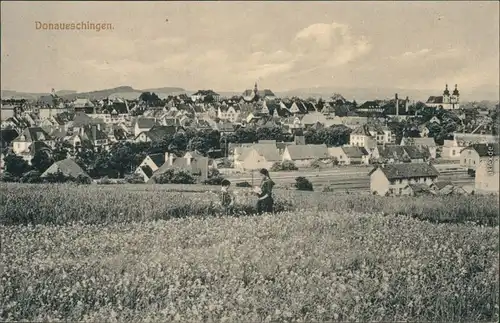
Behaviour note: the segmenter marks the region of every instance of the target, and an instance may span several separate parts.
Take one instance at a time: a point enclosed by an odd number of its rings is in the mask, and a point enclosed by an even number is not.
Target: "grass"
[[[0,292],[0,320],[54,321],[58,320],[134,322],[143,321],[220,321],[224,322],[291,321],[498,321],[498,277],[498,228],[459,225],[433,224],[405,217],[308,211],[304,212],[288,212],[273,216],[229,218],[190,218],[144,222],[91,225],[77,224],[62,226],[1,226],[4,238],[2,285]]]
[[[280,321],[498,321],[499,301],[499,256],[498,201],[496,197],[483,196],[416,198],[386,198],[368,195],[334,195],[328,193],[276,190],[278,215],[220,217],[214,192],[176,192],[180,187],[134,185],[100,186],[5,184],[0,189],[0,230],[2,237],[0,283],[0,321],[98,321],[121,322],[156,321],[216,321],[227,322]],[[239,214],[252,214],[255,200],[246,188],[237,192]]]
[[[155,220],[197,216],[215,216],[220,214],[218,187],[190,185],[180,185],[176,187],[172,185],[92,185],[88,186],[66,185],[36,185],[7,183],[0,188],[0,224],[8,225],[25,224],[52,224],[63,225],[73,222],[81,222],[91,224]],[[385,197],[358,194],[339,195],[326,192],[303,192],[292,190],[275,190],[275,212],[286,211],[305,210],[369,213],[394,214],[405,215],[436,223],[472,223],[489,226],[499,226],[499,202],[497,197],[489,196]],[[237,210],[240,215],[255,213],[255,200],[249,189],[235,188],[237,196]]]

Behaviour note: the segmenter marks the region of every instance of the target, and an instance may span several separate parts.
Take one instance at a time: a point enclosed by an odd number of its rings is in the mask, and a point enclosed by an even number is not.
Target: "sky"
[[[181,87],[188,90],[207,89],[242,92],[258,82],[260,87],[280,91],[302,88],[325,87],[430,89],[440,94],[445,84],[459,84],[459,89],[499,88],[499,2],[450,2],[221,2],[141,2],[9,2],[1,2],[1,89],[28,92],[48,92],[52,89],[86,91],[129,85],[137,89],[164,87]],[[112,24],[113,30],[36,30],[36,22],[100,22]]]

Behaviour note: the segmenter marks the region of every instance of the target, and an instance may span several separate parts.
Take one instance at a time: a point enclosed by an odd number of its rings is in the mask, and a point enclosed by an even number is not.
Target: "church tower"
[[[460,94],[457,87],[457,84],[455,84],[455,88],[453,92],[452,93],[451,100],[452,108],[454,109],[458,109],[459,107],[459,98]]]
[[[257,82],[255,82],[254,89],[254,95],[257,96],[258,94],[258,89]]]
[[[443,103],[445,104],[449,104],[450,102],[450,93],[448,89],[448,84],[446,84],[445,89],[443,93]]]

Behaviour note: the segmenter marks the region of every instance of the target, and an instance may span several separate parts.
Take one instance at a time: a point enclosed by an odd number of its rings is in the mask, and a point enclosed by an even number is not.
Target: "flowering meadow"
[[[128,190],[115,187],[56,185],[17,185],[0,188],[1,246],[0,321],[100,321],[113,322],[162,321],[220,321],[231,322],[276,321],[304,322],[319,321],[498,321],[499,299],[499,230],[491,215],[480,217],[484,213],[499,209],[493,198],[476,196],[459,199],[428,200],[425,206],[421,200],[402,200],[386,199],[386,204],[372,196],[339,197],[292,192],[277,192],[278,207],[283,211],[273,215],[251,216],[253,199],[246,190],[237,192],[241,216],[231,217],[217,216],[217,194],[200,192],[182,193],[156,189]],[[465,219],[453,224],[451,213],[443,210],[450,207]],[[425,220],[422,215],[433,207],[441,209]],[[394,214],[414,211],[411,216]]]

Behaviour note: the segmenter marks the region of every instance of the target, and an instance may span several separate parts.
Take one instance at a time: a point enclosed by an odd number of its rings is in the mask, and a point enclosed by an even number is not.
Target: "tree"
[[[54,162],[53,158],[51,157],[47,151],[43,150],[39,150],[37,151],[36,151],[31,161],[32,167],[41,173],[45,172]]]
[[[54,161],[55,162],[66,159],[68,157],[68,153],[74,148],[68,143],[63,141],[64,142],[56,142],[54,149],[52,151],[52,157]]]
[[[14,154],[8,154],[4,159],[4,163],[5,171],[18,178],[19,178],[26,172],[30,170],[30,167],[28,163],[21,157]]]

